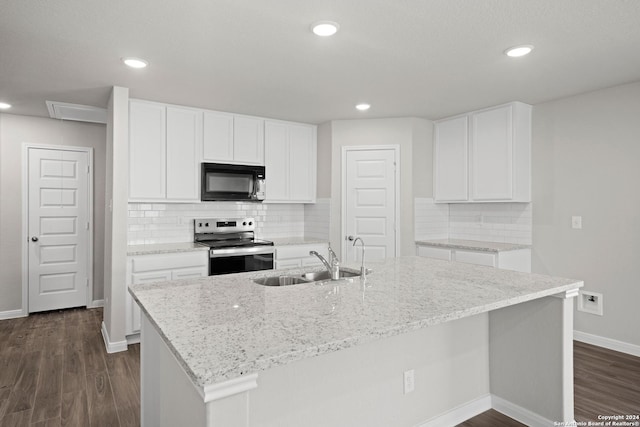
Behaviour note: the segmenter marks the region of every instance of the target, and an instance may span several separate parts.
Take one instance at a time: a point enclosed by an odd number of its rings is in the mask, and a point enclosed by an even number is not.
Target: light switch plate
[[[571,221],[573,230],[574,229],[582,229],[582,217],[580,216],[572,216],[572,221]]]

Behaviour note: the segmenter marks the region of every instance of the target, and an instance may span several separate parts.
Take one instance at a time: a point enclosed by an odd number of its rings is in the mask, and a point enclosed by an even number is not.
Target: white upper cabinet
[[[434,164],[434,198],[436,202],[531,202],[531,106],[517,102],[508,104],[482,110],[438,121],[435,125]]]
[[[166,197],[166,108],[162,105],[131,100],[130,104],[129,119],[129,198],[139,200],[162,199]]]
[[[218,162],[233,162],[233,154],[234,142],[233,138],[234,122],[233,114],[205,111],[203,119],[203,159],[207,161]]]
[[[197,110],[170,106],[144,101],[130,100],[129,137],[129,201],[172,201],[179,202],[199,200],[199,158],[202,130],[201,113]]]
[[[434,179],[436,201],[468,201],[468,121],[466,116],[436,123],[434,130],[435,134],[434,155],[437,160],[434,165]]]
[[[234,161],[244,164],[253,164],[264,165],[264,125],[265,121],[263,119],[235,116],[234,119]]]
[[[202,124],[201,113],[196,110],[171,107],[167,107],[167,135],[166,139],[167,149],[167,185],[167,199],[177,201],[190,201],[199,200],[199,181],[200,175],[199,154]]]
[[[316,139],[316,126],[268,120],[265,123],[265,150],[266,202],[309,203],[315,203],[316,195],[316,164],[317,160]]]
[[[203,140],[203,161],[225,163],[248,164],[264,165],[264,119],[210,111],[204,111]]]

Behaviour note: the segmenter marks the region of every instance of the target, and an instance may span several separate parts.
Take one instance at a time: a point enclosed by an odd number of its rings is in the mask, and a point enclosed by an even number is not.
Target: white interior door
[[[345,246],[343,252],[343,259],[348,262],[361,260],[360,242],[354,248],[348,237],[360,237],[366,245],[366,259],[371,260],[388,258],[396,256],[396,176],[396,149],[346,150],[345,167],[344,199],[345,205],[344,232]]]
[[[87,305],[87,299],[89,247],[89,156],[88,152],[33,148],[28,149],[28,233],[29,245],[28,266],[29,312],[34,312]]]

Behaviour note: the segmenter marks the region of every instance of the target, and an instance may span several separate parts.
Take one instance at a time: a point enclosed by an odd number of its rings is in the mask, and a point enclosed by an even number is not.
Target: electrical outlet
[[[585,290],[579,292],[578,305],[577,309],[580,311],[597,315],[603,316],[603,294],[590,291],[583,291]]]
[[[409,370],[404,372],[404,394],[407,394],[413,392],[415,387],[414,376],[414,370]]]
[[[580,216],[572,216],[572,228],[575,229],[582,229],[582,217]]]

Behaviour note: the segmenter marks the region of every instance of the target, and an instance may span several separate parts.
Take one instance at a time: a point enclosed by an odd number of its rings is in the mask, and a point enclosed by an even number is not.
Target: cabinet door
[[[234,153],[233,157],[235,162],[240,163],[264,165],[264,120],[254,118],[234,116]]]
[[[279,201],[288,200],[289,191],[288,186],[290,182],[289,177],[289,158],[287,138],[287,126],[281,123],[271,122],[267,121],[265,124],[265,159],[266,201]]]
[[[468,197],[468,120],[466,116],[439,122],[435,124],[434,165],[434,197],[436,201],[466,201]]]
[[[141,313],[140,308],[128,291],[126,293],[126,311],[125,334],[130,335],[135,334],[140,332],[141,317]]]
[[[428,246],[420,246],[420,244],[417,248],[417,255],[419,256],[450,261],[451,261],[452,257],[452,251],[448,249],[430,247]]]
[[[288,125],[289,135],[289,200],[294,201],[298,201],[315,202],[315,174],[317,154],[315,148],[313,128],[308,126],[304,126]]]
[[[166,118],[166,134],[167,156],[166,165],[167,193],[166,198],[172,200],[199,201],[199,179],[200,171],[197,162],[201,136],[201,114],[195,110],[167,107]]]
[[[510,105],[471,114],[471,154],[472,162],[471,173],[472,191],[471,198],[478,201],[487,200],[508,200],[513,198],[512,184],[513,180],[513,144],[512,121],[512,106]]]
[[[234,149],[234,119],[232,114],[219,113],[215,112],[204,112],[203,119],[203,158],[205,161],[218,162],[229,162],[233,161]]]
[[[455,250],[455,261],[466,263],[495,267],[497,266],[496,258],[496,254],[492,253],[481,252],[467,251]]]
[[[130,101],[129,124],[129,198],[141,200],[152,199],[164,199],[166,195],[166,149],[165,130],[166,112],[164,106],[145,102]]]

